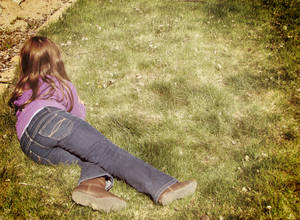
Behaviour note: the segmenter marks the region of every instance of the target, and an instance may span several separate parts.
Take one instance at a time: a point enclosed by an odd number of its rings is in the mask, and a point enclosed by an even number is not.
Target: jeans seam
[[[33,142],[38,145],[44,149],[49,149],[49,147],[47,147],[39,143],[32,138],[28,133],[29,132],[24,133],[26,134],[27,138],[29,138],[30,142]]]
[[[26,152],[28,147],[30,146],[31,142],[32,139],[30,138],[27,132],[27,131],[24,133],[28,135],[29,141],[25,144],[24,148],[24,152]]]
[[[50,117],[52,116],[50,115],[45,119],[40,121],[37,125],[34,131],[33,130],[32,138],[34,138],[38,132],[39,129],[40,131],[40,125]],[[50,113],[54,113],[62,110],[58,109],[57,111],[57,109],[54,111],[50,111],[52,110],[48,108],[50,107],[45,107],[46,110]]]
[[[40,133],[41,130],[45,129],[46,126],[50,123],[51,123],[51,121],[58,115],[55,113],[52,115],[50,115],[45,119],[42,121],[46,123],[44,125],[40,127],[41,126],[37,126],[38,130],[35,134],[38,133]]]
[[[40,135],[45,137],[50,138],[56,141],[59,141],[65,138],[70,135],[74,126],[74,122],[66,117],[67,116],[57,114],[57,112],[55,112],[52,117],[47,118],[47,120],[43,126],[41,127],[37,133]],[[64,133],[64,135],[62,136],[57,137],[53,136],[61,126],[63,122],[66,122],[68,125],[68,127]],[[44,134],[44,129],[51,123],[52,119],[57,118],[55,117],[59,117],[59,121],[54,125],[52,129],[54,129],[49,133],[51,134]]]
[[[55,127],[53,128],[56,128],[52,130],[48,137],[50,137],[48,138],[52,137],[55,132],[57,132],[57,131],[60,127],[62,123],[67,119],[65,118],[64,118],[61,120],[56,124],[55,123]]]
[[[37,154],[31,150],[30,151],[29,153],[34,154],[37,158],[38,156],[39,160],[40,162],[40,157],[41,158],[46,161],[50,164],[53,165],[53,163],[49,160]]]
[[[46,119],[47,119],[51,116],[48,116],[47,118],[43,120],[40,121],[37,125],[34,131],[33,130],[32,138],[34,138],[38,132],[39,129],[40,131],[40,126],[45,120],[46,122]]]

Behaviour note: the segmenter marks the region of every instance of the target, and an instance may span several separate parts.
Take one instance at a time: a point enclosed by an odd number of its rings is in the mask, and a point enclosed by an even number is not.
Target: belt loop
[[[50,113],[61,111],[63,111],[63,110],[56,107],[48,106],[44,108]]]
[[[50,114],[51,110],[48,106],[43,109],[47,110]]]

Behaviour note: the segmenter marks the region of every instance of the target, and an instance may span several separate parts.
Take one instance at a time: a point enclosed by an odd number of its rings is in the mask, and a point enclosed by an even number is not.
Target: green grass
[[[175,202],[166,207],[156,206],[147,196],[137,192],[122,181],[117,180],[112,192],[128,201],[128,208],[121,212],[106,214],[73,204],[70,194],[77,182],[80,172],[77,166],[60,166],[48,167],[35,164],[22,153],[15,134],[13,112],[5,104],[8,98],[9,89],[1,98],[0,141],[1,150],[0,171],[0,216],[11,218],[117,219],[198,219],[205,215],[213,219],[236,219],[299,219],[299,124],[296,118],[299,88],[295,75],[296,63],[286,61],[285,52],[291,56],[292,50],[285,50],[278,46],[282,43],[274,31],[272,12],[264,6],[266,1],[195,1],[113,1],[79,0],[64,15],[62,19],[41,32],[61,46],[68,73],[87,107],[87,121],[119,146],[165,172],[181,180],[195,178],[198,182],[197,192],[192,197]],[[295,47],[289,42],[289,49]]]

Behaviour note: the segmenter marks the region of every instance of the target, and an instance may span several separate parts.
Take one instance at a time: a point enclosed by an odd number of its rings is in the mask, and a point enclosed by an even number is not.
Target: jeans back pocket
[[[58,114],[59,113],[55,113],[50,117],[49,117],[45,123],[38,132],[42,136],[57,140],[57,141],[61,140],[66,137],[70,134],[73,128],[73,122],[69,119],[63,116]]]

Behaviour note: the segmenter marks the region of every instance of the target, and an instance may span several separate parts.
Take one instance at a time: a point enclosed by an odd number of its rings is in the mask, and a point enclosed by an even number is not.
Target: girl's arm
[[[73,108],[70,113],[84,120],[85,120],[86,113],[86,109],[84,105],[83,101],[81,101],[77,93],[76,88],[72,85],[74,84],[70,83],[70,87],[73,95],[73,102],[74,100]]]
[[[84,105],[84,103],[80,98],[78,95],[78,100],[80,104]]]

